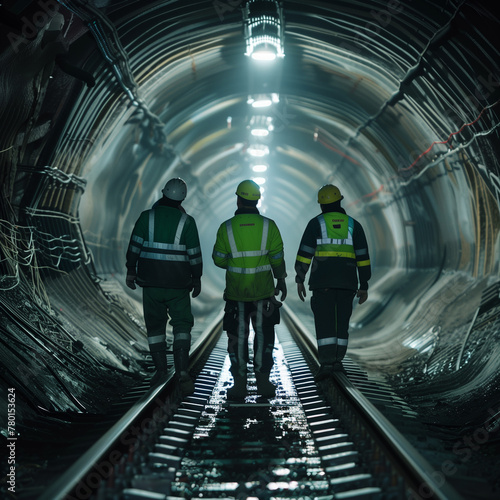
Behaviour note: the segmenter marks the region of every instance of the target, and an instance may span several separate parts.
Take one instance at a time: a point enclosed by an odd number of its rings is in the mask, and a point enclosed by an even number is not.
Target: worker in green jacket
[[[261,195],[259,186],[253,180],[245,180],[239,184],[236,191],[237,199],[237,209],[234,216],[220,225],[212,255],[215,265],[226,270],[226,285],[224,293],[225,307],[223,326],[228,336],[228,348],[234,385],[228,391],[228,399],[243,399],[247,394],[247,365],[249,358],[249,349],[248,342],[251,322],[255,333],[253,347],[254,357],[253,362],[258,394],[269,399],[275,396],[275,387],[269,379],[273,363],[274,335],[274,325],[280,322],[279,302],[275,296],[281,292],[281,301],[285,300],[287,292],[285,280],[286,271],[282,238],[275,222],[259,213],[257,205]]]
[[[371,276],[371,268],[368,247],[364,231],[360,223],[348,215],[341,206],[342,196],[338,187],[328,184],[319,189],[318,198],[322,213],[310,220],[303,234],[297,254],[295,266],[297,288],[299,297],[303,302],[306,296],[305,285],[305,277],[311,265],[309,288],[312,292],[311,307],[314,317],[320,367],[315,380],[320,380],[330,375],[335,371],[344,371],[342,361],[347,351],[349,322],[352,312],[354,296],[359,297],[359,304],[363,304],[368,299],[368,282]]]
[[[188,372],[191,331],[195,321],[191,311],[190,291],[194,299],[201,292],[202,256],[198,232],[194,218],[186,214],[181,204],[187,193],[186,183],[178,177],[168,181],[162,191],[163,197],[155,203],[152,209],[142,212],[135,225],[130,240],[126,256],[127,273],[126,284],[132,289],[136,289],[136,284],[143,288],[143,307],[150,351],[157,371],[149,383],[153,386],[166,377],[168,370],[166,355],[166,326],[169,319],[172,326],[174,339],[173,346],[175,371],[183,393],[188,395],[194,391],[194,384]]]

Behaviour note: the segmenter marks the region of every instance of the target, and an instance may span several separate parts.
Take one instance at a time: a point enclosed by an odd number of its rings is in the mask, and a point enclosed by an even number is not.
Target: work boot
[[[318,382],[326,379],[332,376],[334,369],[334,365],[332,364],[322,364],[314,376],[315,381]]]
[[[342,373],[346,374],[346,371],[341,361],[336,361],[333,366],[333,371],[338,373]]]
[[[337,349],[337,353],[334,364],[333,368],[335,372],[346,373],[345,369],[342,362],[346,354],[347,350],[347,345],[339,345]]]
[[[182,393],[185,396],[190,395],[194,393],[194,383],[190,376],[188,371],[189,365],[189,349],[181,348],[176,348],[174,345],[174,361],[177,379],[179,383]]]
[[[275,397],[276,389],[274,385],[270,382],[269,378],[269,374],[255,372],[257,387],[257,392],[262,396],[269,399]]]
[[[229,390],[228,388],[227,395],[228,400],[240,400],[244,399],[247,395],[247,378],[242,376],[236,375],[235,377],[233,374],[234,384]]]
[[[151,354],[156,371],[150,381],[150,386],[153,387],[159,383],[165,381],[168,374],[168,366],[165,351],[152,351]]]
[[[192,379],[187,371],[182,371],[178,376],[178,378],[181,390],[183,396],[187,396],[193,394],[195,390],[194,383]]]

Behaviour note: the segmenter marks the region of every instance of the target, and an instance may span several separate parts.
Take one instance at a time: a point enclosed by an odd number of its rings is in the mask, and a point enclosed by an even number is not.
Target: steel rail
[[[81,497],[74,491],[81,485],[89,486],[84,480],[96,466],[102,470],[106,467],[106,472],[101,479],[106,479],[110,464],[112,465],[118,461],[118,453],[123,457],[123,453],[117,450],[124,447],[123,436],[129,429],[133,429],[137,422],[144,421],[144,415],[148,410],[158,399],[161,394],[170,393],[175,390],[173,369],[164,383],[149,391],[142,397],[95,443],[75,462],[40,496],[38,500],[69,500]],[[214,344],[221,332],[223,311],[219,314],[193,344],[190,354],[190,363],[191,367],[200,361],[207,349],[207,345]],[[166,404],[163,402],[159,402],[156,407]]]
[[[442,500],[463,500],[462,496],[458,494],[436,469],[431,466],[425,459],[397,429],[363,394],[344,373],[335,373],[331,385],[330,397],[342,399],[342,403],[346,402],[352,410],[351,414],[360,415],[375,442],[382,448],[406,482],[415,499],[426,498],[434,498]],[[285,305],[284,320],[297,343],[306,351],[305,355],[319,366],[317,359],[317,346],[306,333],[306,329],[300,320],[289,307]]]
[[[361,440],[368,441],[366,456],[372,456],[380,450],[385,456],[381,474],[382,482],[397,475],[399,483],[403,483],[409,498],[419,499],[423,497],[428,498],[431,491],[432,498],[443,500],[458,500],[462,499],[428,462],[422,457],[396,428],[362,393],[344,374],[335,374],[334,378],[323,391],[329,404],[341,413],[348,426],[358,430],[362,428]],[[163,385],[150,391],[136,402],[134,406],[114,425],[43,494],[39,500],[71,500],[87,493],[82,487],[92,485],[95,491],[100,486],[95,477],[96,471],[101,473],[100,480],[106,480],[112,472],[112,465],[118,462],[112,460],[113,452],[124,459],[128,450],[123,447],[123,436],[133,428],[137,428],[148,419],[152,409],[165,405],[166,397],[174,391],[173,373]],[[289,307],[285,305],[283,319],[293,338],[312,368],[317,364],[317,349],[315,339]],[[192,367],[196,363],[201,364],[220,336],[222,311],[194,344],[190,361]]]

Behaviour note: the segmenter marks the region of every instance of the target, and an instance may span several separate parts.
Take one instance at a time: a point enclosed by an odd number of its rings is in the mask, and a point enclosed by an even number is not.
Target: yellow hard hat
[[[244,180],[237,186],[236,194],[242,198],[247,200],[254,201],[259,200],[261,196],[260,189],[258,184],[251,180]]]
[[[344,199],[340,192],[339,188],[331,184],[327,184],[320,188],[318,192],[318,204],[329,204]]]

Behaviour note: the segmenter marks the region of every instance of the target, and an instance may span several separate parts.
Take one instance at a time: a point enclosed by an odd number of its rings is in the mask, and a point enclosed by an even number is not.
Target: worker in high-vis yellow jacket
[[[247,364],[249,360],[249,348],[248,344],[251,321],[254,331],[253,351],[254,355],[253,363],[258,394],[266,398],[275,397],[275,387],[269,379],[270,373],[274,363],[273,354],[275,337],[274,326],[280,322],[279,308],[282,304],[274,297],[281,292],[281,301],[285,300],[287,292],[285,280],[286,272],[283,243],[278,227],[274,221],[260,214],[257,205],[261,195],[259,186],[253,180],[245,180],[239,184],[236,191],[237,199],[237,209],[234,216],[220,225],[212,255],[215,265],[226,270],[226,285],[224,293],[225,307],[223,326],[228,336],[228,350],[234,384],[228,391],[228,399],[243,399],[247,394]]]
[[[321,213],[309,221],[301,240],[295,263],[297,289],[300,300],[304,301],[306,295],[305,286],[305,276],[311,266],[309,288],[312,292],[311,307],[314,316],[320,366],[315,378],[319,380],[329,377],[333,372],[344,371],[342,360],[347,352],[349,322],[352,312],[354,296],[359,297],[359,304],[363,304],[368,299],[368,282],[371,276],[371,267],[367,241],[362,226],[358,221],[347,215],[340,202],[343,198],[338,187],[328,183],[318,191],[318,202],[321,207]]]

